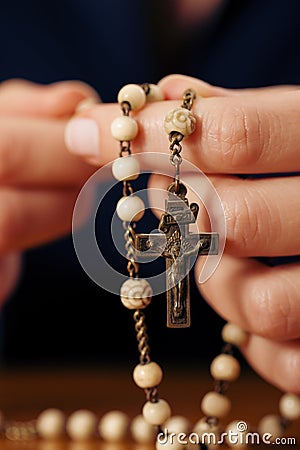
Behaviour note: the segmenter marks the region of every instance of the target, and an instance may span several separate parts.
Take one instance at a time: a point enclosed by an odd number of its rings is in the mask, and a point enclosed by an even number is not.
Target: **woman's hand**
[[[249,332],[250,338],[242,350],[250,363],[264,378],[284,390],[300,393],[300,262],[269,268],[251,258],[261,256],[287,256],[300,254],[300,213],[299,204],[300,176],[242,179],[236,174],[270,174],[295,172],[300,171],[300,90],[295,86],[238,91],[216,88],[193,78],[178,76],[172,76],[161,80],[160,85],[168,101],[149,104],[142,111],[135,113],[141,130],[132,147],[134,152],[167,152],[168,140],[162,125],[166,112],[177,106],[185,89],[193,87],[202,98],[195,101],[193,109],[198,125],[194,134],[184,140],[184,157],[196,165],[209,176],[222,201],[227,227],[227,239],[225,251],[219,266],[211,277],[201,288],[201,292],[218,313],[227,320],[235,322]],[[118,105],[98,105],[83,113],[69,123],[66,130],[66,142],[70,151],[97,165],[102,165],[114,159],[116,154],[116,143],[110,134],[110,122],[120,114]],[[152,176],[151,187],[165,187],[166,180],[159,176]],[[200,269],[197,264],[196,276]]]
[[[22,80],[10,80],[0,84],[0,280],[0,303],[3,302],[15,284],[20,267],[18,253],[26,248],[41,244],[70,232],[72,212],[77,195],[86,178],[92,173],[93,168],[68,153],[64,144],[64,128],[69,117],[73,114],[78,103],[87,98],[97,98],[96,93],[84,83],[76,82],[63,82],[45,86],[35,84]]]

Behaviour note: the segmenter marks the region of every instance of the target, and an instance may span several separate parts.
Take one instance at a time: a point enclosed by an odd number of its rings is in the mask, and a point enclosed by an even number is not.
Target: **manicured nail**
[[[88,118],[75,118],[70,120],[66,127],[65,132],[65,143],[69,151],[72,153],[85,156],[93,156],[98,155],[99,151],[99,131],[97,123],[93,120]]]

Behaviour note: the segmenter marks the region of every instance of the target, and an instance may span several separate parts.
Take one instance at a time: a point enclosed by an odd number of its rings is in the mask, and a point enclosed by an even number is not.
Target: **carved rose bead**
[[[131,278],[126,281],[122,285],[120,294],[123,305],[129,309],[143,309],[147,307],[150,303],[152,298],[152,289],[149,283],[144,279],[135,278]]]
[[[192,112],[187,109],[183,107],[178,107],[168,112],[165,118],[164,125],[165,131],[169,134],[172,132],[179,132],[184,136],[188,136],[194,132],[196,125],[196,120]]]

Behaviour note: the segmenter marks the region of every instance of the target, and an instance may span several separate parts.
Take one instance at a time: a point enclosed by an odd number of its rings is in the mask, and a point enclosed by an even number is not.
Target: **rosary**
[[[132,440],[140,444],[155,444],[157,450],[192,448],[211,450],[217,448],[223,443],[233,448],[245,448],[256,436],[256,443],[278,443],[289,423],[300,418],[300,398],[291,392],[283,394],[279,403],[279,415],[274,414],[263,417],[255,430],[249,429],[245,422],[235,421],[224,427],[220,424],[230,412],[231,402],[226,394],[229,384],[239,378],[240,366],[238,361],[233,355],[234,348],[243,345],[247,339],[247,333],[235,323],[227,323],[222,330],[224,345],[221,353],[211,362],[210,371],[215,383],[214,389],[205,394],[201,402],[202,417],[192,428],[183,417],[172,416],[170,404],[159,396],[158,389],[163,377],[162,369],[151,357],[144,311],[151,302],[153,289],[147,280],[139,277],[139,262],[161,257],[165,258],[166,272],[167,326],[171,328],[185,328],[191,325],[190,302],[190,285],[189,274],[196,257],[216,255],[220,252],[219,235],[215,232],[190,232],[190,225],[196,223],[200,205],[196,203],[189,203],[187,186],[181,181],[182,141],[193,133],[197,125],[192,109],[196,94],[189,88],[183,93],[182,104],[168,113],[165,118],[164,126],[169,139],[170,163],[173,168],[173,179],[167,189],[164,211],[159,220],[158,231],[150,234],[136,232],[136,223],[143,218],[145,207],[143,200],[134,193],[132,183],[140,175],[140,163],[131,152],[131,143],[138,133],[138,125],[130,112],[142,109],[147,101],[162,101],[163,97],[158,86],[146,83],[142,85],[131,84],[124,86],[117,95],[122,114],[111,123],[112,136],[120,143],[119,156],[112,164],[112,176],[123,185],[123,195],[116,205],[116,214],[123,224],[128,278],[121,286],[120,297],[124,306],[133,312],[140,362],[133,370],[133,380],[145,393],[146,401],[142,408],[142,414],[133,419],[130,425],[127,415],[119,411],[108,412],[99,420],[92,412],[85,410],[76,411],[67,418],[58,409],[48,409],[41,413],[35,422],[26,423],[4,422],[3,433],[10,440],[26,440],[38,437],[42,439],[57,439],[67,434],[71,439],[81,441],[97,436],[109,442],[120,442],[126,439],[130,430]],[[250,430],[252,440],[247,440]]]

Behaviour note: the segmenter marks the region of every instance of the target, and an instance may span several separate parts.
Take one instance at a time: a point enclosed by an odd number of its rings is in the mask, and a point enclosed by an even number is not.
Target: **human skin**
[[[87,98],[99,100],[93,89],[81,82],[64,82],[43,86],[21,80],[11,80],[0,83],[0,250],[0,305],[6,300],[16,284],[21,267],[20,251],[47,242],[70,232],[73,207],[82,184],[95,169],[67,152],[64,143],[64,128],[79,102]]]
[[[300,254],[300,220],[299,199],[300,177],[296,176],[255,179],[243,179],[236,174],[274,174],[300,171],[300,90],[295,86],[242,90],[227,90],[215,87],[193,78],[174,75],[165,78],[159,83],[167,101],[149,104],[143,110],[132,113],[139,123],[140,131],[132,146],[133,151],[154,152],[167,151],[167,138],[162,126],[165,114],[178,104],[185,89],[190,87],[195,89],[200,98],[195,101],[193,109],[199,125],[194,134],[184,141],[184,156],[208,175],[219,195],[224,209],[227,231],[226,247],[218,268],[206,283],[201,286],[201,294],[224,319],[240,324],[250,335],[242,350],[248,361],[261,376],[282,390],[300,393],[300,302],[299,298],[300,282],[300,264],[296,263],[274,267],[268,267],[252,258],[260,256],[270,257]],[[121,114],[118,104],[99,104],[79,114],[67,124],[65,137],[68,149],[83,160],[99,167],[114,159],[116,144],[110,133],[110,125],[113,119]],[[150,187],[165,188],[167,182],[163,177],[154,175],[150,181]],[[200,261],[196,266],[196,280],[202,267]]]

